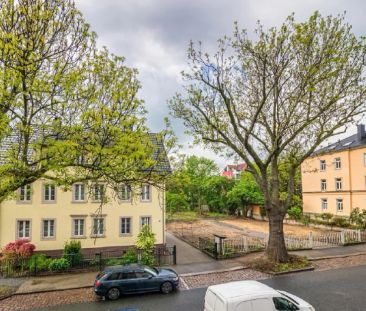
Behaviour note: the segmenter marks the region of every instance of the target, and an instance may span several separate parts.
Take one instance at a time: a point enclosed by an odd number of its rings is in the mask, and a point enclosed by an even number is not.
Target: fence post
[[[343,229],[341,232],[341,244],[344,245],[345,245],[345,233]]]
[[[99,260],[98,261],[99,271],[102,271],[102,252],[100,252],[95,255],[97,255]]]
[[[361,237],[361,230],[357,230],[357,238],[358,242],[362,242]]]
[[[173,248],[173,264],[176,265],[177,263],[177,252],[176,245],[174,245]]]
[[[218,259],[218,243],[215,242],[214,245],[214,258],[217,259]]]
[[[312,232],[309,232],[309,248],[312,249],[313,249],[314,245],[313,236]]]
[[[38,275],[37,274],[37,256],[34,256],[34,276]]]
[[[247,236],[244,236],[244,251],[247,252],[249,251],[248,247],[248,243]]]

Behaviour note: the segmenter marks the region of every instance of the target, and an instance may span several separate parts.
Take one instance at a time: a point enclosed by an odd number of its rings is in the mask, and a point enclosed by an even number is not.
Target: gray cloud
[[[163,117],[168,115],[167,100],[171,98],[175,92],[181,89],[180,71],[184,69],[186,62],[186,52],[189,41],[202,41],[206,50],[214,51],[218,38],[232,33],[234,21],[238,21],[240,27],[248,29],[251,35],[258,19],[266,27],[277,26],[281,24],[286,17],[294,11],[297,20],[304,20],[316,10],[325,15],[331,14],[335,15],[347,11],[346,20],[353,25],[354,32],[358,35],[365,35],[366,21],[364,17],[366,10],[366,2],[362,0],[261,0],[234,0],[228,1],[216,0],[76,0],[76,4],[99,37],[98,44],[107,46],[113,53],[125,56],[127,65],[138,69],[140,73],[139,78],[143,86],[139,96],[145,100],[149,113],[148,120],[149,127],[154,131],[161,130]],[[184,130],[180,122],[174,121],[177,133],[182,142],[187,142],[191,139],[183,134]],[[224,160],[217,159],[214,154],[195,146],[194,152],[206,155],[217,160],[221,165]],[[189,154],[192,150],[185,149]]]

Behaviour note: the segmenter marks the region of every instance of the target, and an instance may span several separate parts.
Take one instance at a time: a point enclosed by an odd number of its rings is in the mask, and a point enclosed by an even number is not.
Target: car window
[[[120,274],[120,279],[135,279],[136,277],[135,273],[130,271],[128,272],[124,272]]]
[[[282,297],[274,297],[273,300],[276,310],[283,311],[295,311],[300,309],[294,304],[290,301]]]
[[[155,268],[145,267],[145,272],[147,272],[155,276],[159,273],[158,272]]]
[[[111,281],[114,280],[118,280],[119,278],[119,274],[121,273],[117,272],[113,272],[115,273],[110,274],[107,279],[107,280]]]
[[[135,273],[137,278],[147,278],[153,275],[151,275],[151,274],[145,271],[136,271]]]

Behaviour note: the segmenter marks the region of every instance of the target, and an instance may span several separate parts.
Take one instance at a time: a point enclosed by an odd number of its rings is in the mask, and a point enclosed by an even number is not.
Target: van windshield
[[[292,302],[296,304],[296,305],[300,305],[299,304],[296,300],[291,297],[287,295],[285,295],[287,294],[283,292],[279,292],[282,293],[280,294],[284,296]]]

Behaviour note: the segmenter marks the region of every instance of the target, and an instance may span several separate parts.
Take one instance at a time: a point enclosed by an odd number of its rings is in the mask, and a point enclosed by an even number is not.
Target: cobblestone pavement
[[[242,269],[244,270],[239,270],[226,272],[212,273],[200,275],[183,277],[182,279],[189,289],[198,288],[216,284],[228,282],[232,281],[247,280],[254,280],[265,279],[270,277],[270,275],[264,273],[249,269]]]
[[[312,263],[316,270],[321,271],[340,268],[364,265],[366,264],[366,255],[359,255],[355,256],[350,256],[342,258],[336,258],[328,259],[316,260],[312,261]]]

